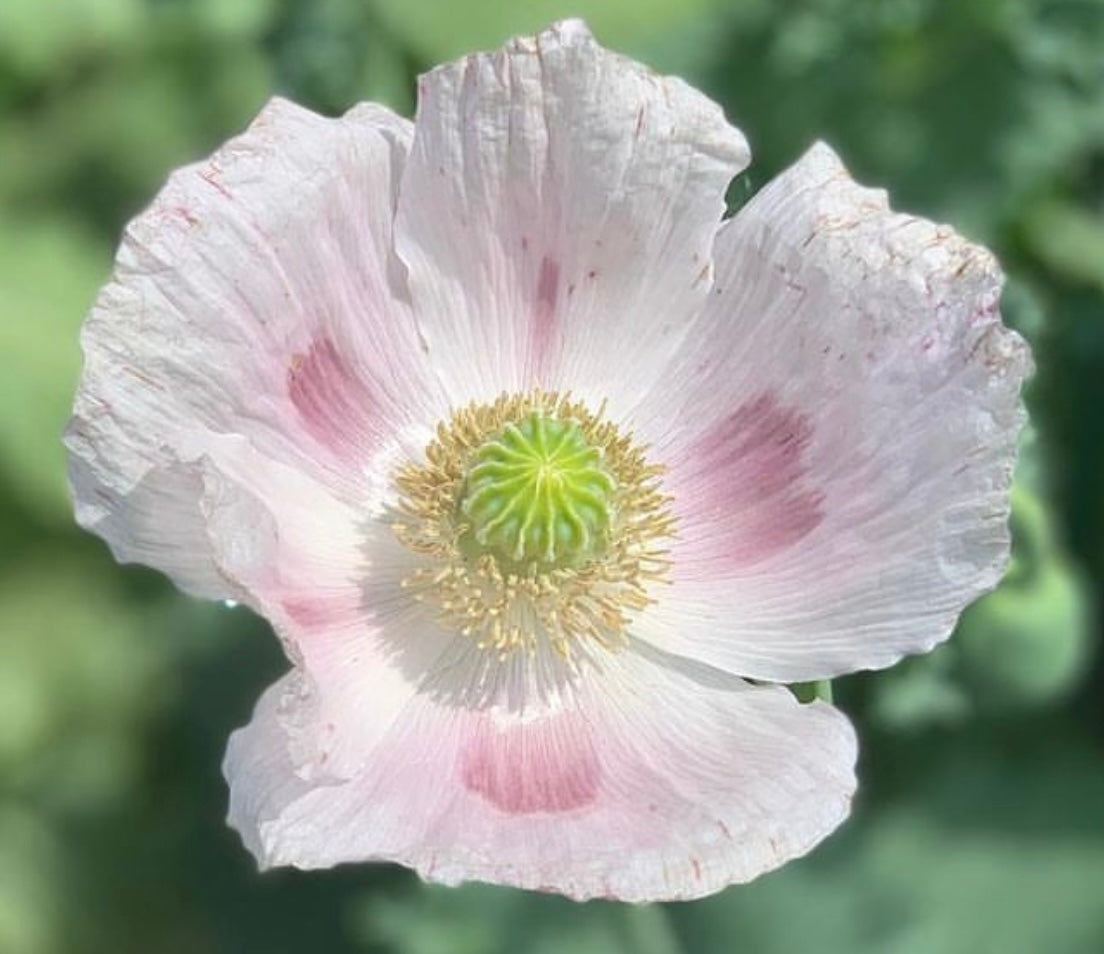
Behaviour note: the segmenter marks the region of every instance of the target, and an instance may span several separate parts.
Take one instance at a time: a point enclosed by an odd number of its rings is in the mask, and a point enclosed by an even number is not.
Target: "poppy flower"
[[[823,700],[802,704],[786,684],[886,666],[947,638],[962,607],[997,583],[1008,556],[1008,497],[1029,353],[997,313],[1001,276],[992,256],[946,227],[890,211],[884,194],[855,185],[831,149],[818,144],[727,220],[725,188],[750,159],[745,139],[703,94],[600,47],[578,20],[422,76],[413,124],[372,103],[331,120],[279,99],[209,159],[178,171],[126,231],[114,272],[83,329],[85,366],[67,439],[78,521],[108,541],[118,559],[157,566],[189,594],[243,602],[272,623],[291,665],[228,744],[229,819],[262,866],[324,867],[347,861],[394,860],[442,883],[475,879],[563,893],[638,901],[701,897],[805,853],[845,819],[855,786],[855,736],[846,717]]]

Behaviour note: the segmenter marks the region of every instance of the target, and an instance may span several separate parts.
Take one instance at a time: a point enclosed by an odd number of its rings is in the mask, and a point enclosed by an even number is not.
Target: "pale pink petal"
[[[457,403],[533,387],[568,388],[589,400],[609,397],[619,414],[646,385],[707,296],[712,274],[711,249],[728,182],[748,162],[747,144],[714,104],[679,80],[662,77],[597,45],[582,23],[568,20],[534,37],[516,39],[498,53],[474,55],[437,69],[420,79],[414,143],[403,180],[396,229],[396,248],[410,270],[410,287],[422,335]]]
[[[224,768],[231,785],[230,819],[263,866],[288,864],[310,869],[353,860],[397,860],[435,881],[483,880],[563,893],[576,898],[605,897],[636,901],[698,897],[751,878],[807,851],[845,818],[854,786],[855,742],[847,720],[826,704],[801,705],[783,688],[754,686],[704,667],[683,666],[641,648],[601,659],[595,671],[520,709],[502,702],[474,707],[468,695],[426,690],[416,695],[366,755],[362,769],[345,780],[331,777],[313,784],[281,727],[291,723],[299,734],[309,719],[286,681],[267,693],[249,726],[232,735]],[[314,732],[325,735],[325,724],[315,722]]]
[[[232,584],[221,575],[215,562],[202,511],[203,482],[201,470],[195,466],[170,463],[153,466],[135,484],[120,488],[109,487],[99,479],[89,461],[97,451],[89,446],[77,451],[74,445],[85,440],[81,435],[70,432],[69,480],[78,524],[93,530],[107,542],[116,560],[122,563],[137,563],[161,568],[170,575],[179,587],[192,595],[213,599],[228,599],[236,595]],[[166,524],[174,529],[170,535],[165,532]]]
[[[671,586],[657,593],[658,603],[637,621],[634,632],[662,647],[749,677],[788,682],[889,665],[906,653],[926,650],[948,636],[961,609],[998,582],[1008,557],[1008,494],[1022,411],[1018,392],[1031,361],[1022,339],[1002,326],[997,308],[1001,276],[991,256],[943,226],[888,211],[884,194],[856,186],[829,148],[819,144],[726,223],[716,241],[717,281],[704,314],[635,420],[661,462],[679,519]]]
[[[153,471],[135,487],[96,481],[84,464],[85,457],[75,450],[71,457],[71,477],[77,499],[78,520],[104,537],[118,560],[140,562],[163,569],[185,590],[199,595],[241,601],[274,619],[286,604],[294,606],[308,594],[312,607],[325,606],[329,619],[360,613],[366,557],[360,526],[365,515],[300,470],[262,457],[242,436],[205,437],[202,451],[182,447],[189,462]],[[95,445],[87,444],[89,458]],[[83,440],[79,431],[70,437]]]
[[[281,625],[280,609],[309,593],[313,605],[326,605],[330,615],[352,613],[361,599],[365,556],[359,527],[364,518],[354,502],[348,502],[297,468],[265,459],[241,437],[205,442],[206,454],[198,464],[203,476],[201,511],[220,573],[235,585],[235,598],[254,607],[274,623],[282,635],[294,631],[294,627]]]
[[[413,598],[403,582],[421,562],[417,556],[398,543],[385,520],[355,522],[355,558],[345,568],[297,565],[272,591],[275,596],[264,609],[298,666],[290,681],[293,691],[282,720],[300,775],[314,779],[347,778],[358,772],[416,692],[425,689],[436,669],[448,669],[455,643],[471,648],[473,642],[437,627],[425,605]]]
[[[334,528],[370,508],[397,452],[423,446],[428,429],[445,408],[419,346],[400,267],[391,250],[391,226],[411,125],[378,106],[360,106],[339,120],[325,119],[284,101],[273,100],[249,129],[202,163],[177,171],[154,201],[127,229],[111,283],[103,290],[83,331],[85,367],[67,438],[77,515],[82,524],[105,537],[120,558],[150,563],[174,577],[183,588],[205,595],[230,595],[203,521],[204,485],[221,477],[270,510],[316,510],[314,530],[299,536],[317,549],[329,546]]]

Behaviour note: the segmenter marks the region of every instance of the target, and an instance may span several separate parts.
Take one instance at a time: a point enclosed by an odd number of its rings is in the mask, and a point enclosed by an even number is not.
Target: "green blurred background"
[[[1104,585],[1104,10],[1102,0],[802,0],[595,0],[589,2],[465,0],[0,0],[0,840],[0,954],[252,954],[370,952],[413,954],[693,954],[715,952],[1097,954],[1104,951],[1104,711],[1098,616]],[[888,186],[898,207],[945,220],[997,250],[1009,274],[1004,313],[1033,343],[1038,363],[1015,500],[1016,557],[1005,585],[969,610],[950,645],[887,673],[840,681],[836,696],[861,727],[863,785],[852,821],[809,859],[700,903],[663,906],[583,905],[496,888],[428,889],[405,871],[384,866],[260,875],[222,820],[227,796],[218,768],[227,735],[284,665],[265,625],[244,612],[187,600],[152,571],[114,566],[104,547],[72,526],[59,440],[78,372],[77,328],[107,270],[123,223],[147,202],[172,167],[201,156],[245,124],[274,90],[328,113],[371,98],[410,113],[413,76],[430,64],[571,14],[585,14],[601,40],[706,89],[750,137],[756,164],[730,191],[736,206],[819,136],[837,146],[859,179]]]

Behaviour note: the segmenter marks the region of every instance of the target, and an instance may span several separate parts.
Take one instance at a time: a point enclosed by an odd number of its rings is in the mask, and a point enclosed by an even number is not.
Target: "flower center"
[[[473,452],[458,509],[470,523],[470,540],[464,548],[472,555],[484,552],[494,555],[501,565],[521,568],[534,562],[545,568],[575,566],[599,554],[608,542],[613,497],[617,484],[601,463],[601,450],[590,445],[576,421],[559,419],[533,411],[505,428]]]
[[[426,447],[425,464],[404,466],[395,477],[400,496],[393,529],[400,542],[423,558],[421,565],[402,582],[416,599],[433,607],[440,622],[504,657],[520,648],[532,652],[547,644],[567,660],[589,640],[611,649],[626,645],[630,615],[651,603],[648,587],[665,580],[669,562],[659,542],[674,534],[674,522],[657,481],[663,468],[649,464],[634,439],[566,395],[538,390],[460,409],[437,427],[435,439]]]

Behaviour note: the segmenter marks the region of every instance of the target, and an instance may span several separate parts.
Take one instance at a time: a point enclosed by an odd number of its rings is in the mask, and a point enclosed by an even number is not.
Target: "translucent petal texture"
[[[415,868],[428,879],[451,883],[466,879],[502,882],[584,898],[609,897],[635,901],[697,897],[754,877],[809,849],[845,818],[854,786],[855,739],[846,719],[828,705],[800,705],[784,688],[756,687],[704,667],[686,667],[644,649],[606,657],[547,712],[456,704],[456,697],[423,691],[413,698],[371,749],[362,769],[347,778],[312,779],[312,770],[296,760],[289,735],[312,734],[324,746],[333,725],[315,717],[299,686],[285,679],[265,693],[250,725],[231,738],[224,769],[231,784],[230,820],[263,866],[288,864],[311,869],[349,860],[394,860]]]
[[[711,248],[728,182],[749,161],[746,143],[716,105],[677,79],[661,77],[598,46],[581,23],[569,20],[533,38],[516,39],[499,53],[474,55],[437,69],[420,79],[415,134],[396,225],[396,249],[409,268],[411,292],[420,327],[431,353],[448,358],[440,369],[456,404],[534,386],[569,388],[586,399],[610,399],[612,410],[621,414],[647,384],[706,297],[712,275]],[[634,369],[631,375],[610,374],[614,367]]]
[[[85,368],[67,438],[77,516],[123,559],[150,563],[196,594],[245,600],[273,623],[295,668],[262,698],[251,724],[233,735],[224,768],[231,785],[230,820],[262,863],[315,867],[368,858],[400,861],[437,880],[485,879],[587,897],[694,898],[752,877],[808,850],[844,819],[854,787],[854,734],[838,711],[738,677],[790,682],[882,665],[945,638],[962,606],[996,582],[1007,555],[1007,497],[1028,353],[996,314],[1000,275],[988,255],[941,226],[889,212],[883,195],[856,186],[827,148],[819,146],[722,226],[723,190],[748,159],[745,140],[701,94],[598,47],[580,22],[572,21],[436,70],[421,80],[416,127],[370,104],[332,121],[278,100],[208,161],[179,171],[130,229],[84,332]],[[440,626],[406,584],[427,559],[392,531],[398,467],[422,463],[429,438],[451,407],[536,387],[567,389],[650,443],[679,517],[669,586],[656,586],[620,654],[581,647],[576,671],[552,651],[501,657]]]
[[[411,133],[410,125],[378,106],[360,106],[338,121],[325,119],[284,101],[273,100],[248,130],[202,163],[177,171],[150,207],[127,228],[112,281],[103,291],[83,331],[85,367],[67,437],[78,521],[106,538],[119,559],[144,561],[165,571],[185,589],[207,596],[250,596],[226,578],[205,514],[216,504],[209,496],[216,482],[268,513],[281,547],[324,550],[350,538],[355,522],[339,500],[355,500],[388,470],[396,447],[422,448],[433,420],[444,408],[419,347],[400,268],[391,251],[391,232],[399,178]],[[238,540],[259,533],[266,520],[252,520],[236,528]]]
[[[697,326],[635,418],[669,469],[666,479],[681,521],[673,554],[673,584],[638,622],[636,633],[657,645],[755,679],[794,681],[889,665],[903,654],[926,650],[948,636],[962,608],[998,582],[1008,557],[1009,488],[1022,412],[1018,391],[1032,364],[1023,340],[1003,326],[997,309],[1001,275],[990,254],[941,225],[889,211],[884,194],[855,185],[831,150],[820,144],[754,198],[717,236],[717,283]]]

